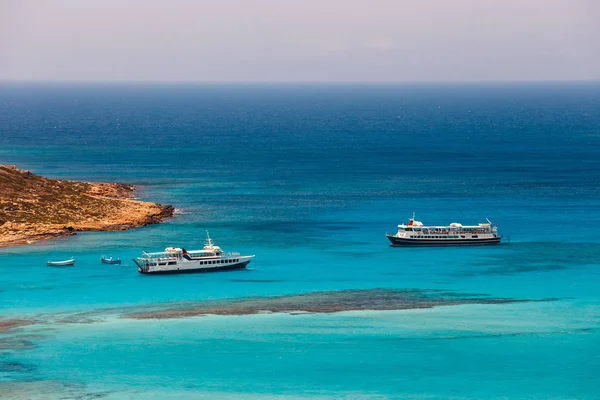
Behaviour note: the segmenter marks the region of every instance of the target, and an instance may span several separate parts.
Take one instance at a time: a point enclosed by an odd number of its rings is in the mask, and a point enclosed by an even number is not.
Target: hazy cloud
[[[594,0],[216,0],[0,0],[0,80],[139,80],[162,81],[447,81],[510,80],[600,80],[600,1]]]

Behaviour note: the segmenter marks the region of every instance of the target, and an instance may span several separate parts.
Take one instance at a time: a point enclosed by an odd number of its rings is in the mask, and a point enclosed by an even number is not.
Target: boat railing
[[[171,261],[175,261],[179,259],[178,257],[168,256],[164,256],[152,255],[148,254],[144,257],[139,257],[138,260],[145,262],[154,262]]]
[[[138,257],[138,260],[144,262],[150,262],[150,263],[167,261],[176,261],[181,258],[178,256],[171,256],[163,254],[151,253],[145,253],[143,257]],[[228,252],[226,253],[222,253],[222,256],[229,257],[240,257],[242,253],[236,252]]]
[[[486,234],[497,233],[497,230],[493,229],[483,229],[473,230],[469,229],[465,230],[458,229],[442,230],[422,229],[418,231],[413,231],[418,234],[432,235],[430,234],[439,235],[460,234],[464,235],[465,234]],[[400,229],[399,232],[403,232]]]

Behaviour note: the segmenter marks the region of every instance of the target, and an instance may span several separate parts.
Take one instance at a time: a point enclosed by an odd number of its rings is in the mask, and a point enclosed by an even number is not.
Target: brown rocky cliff
[[[135,187],[131,185],[111,183],[95,183],[60,180],[45,178],[9,165],[0,165],[0,246],[29,243],[36,240],[72,234],[76,231],[94,231],[123,230],[144,225],[158,223],[173,216],[174,210],[172,206],[133,200]]]

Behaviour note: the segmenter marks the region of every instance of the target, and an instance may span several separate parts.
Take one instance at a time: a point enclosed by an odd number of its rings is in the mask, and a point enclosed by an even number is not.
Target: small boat
[[[73,266],[75,262],[75,259],[72,257],[71,259],[62,261],[48,261],[47,264],[49,266]]]
[[[113,257],[107,258],[104,256],[102,256],[101,259],[101,263],[108,264],[121,264],[121,260],[119,258],[115,259],[111,258]]]

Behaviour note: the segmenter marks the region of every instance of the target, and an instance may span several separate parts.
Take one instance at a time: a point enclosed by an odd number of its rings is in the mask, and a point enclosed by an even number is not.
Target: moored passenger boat
[[[398,225],[398,230],[396,234],[386,234],[393,246],[450,245],[474,245],[497,244],[501,242],[501,237],[497,231],[497,227],[492,225],[490,221],[476,225],[469,226],[458,223],[452,223],[446,226],[424,226],[421,221],[416,221],[413,213],[413,217],[409,219],[408,224],[404,224]]]
[[[206,244],[202,250],[192,250],[188,251],[182,248],[168,247],[162,252],[148,253],[144,252],[144,256],[133,260],[138,266],[138,272],[145,274],[168,274],[185,273],[208,272],[239,269],[244,269],[255,255],[243,256],[236,252],[226,253],[218,246],[215,246],[207,231],[207,237]]]

